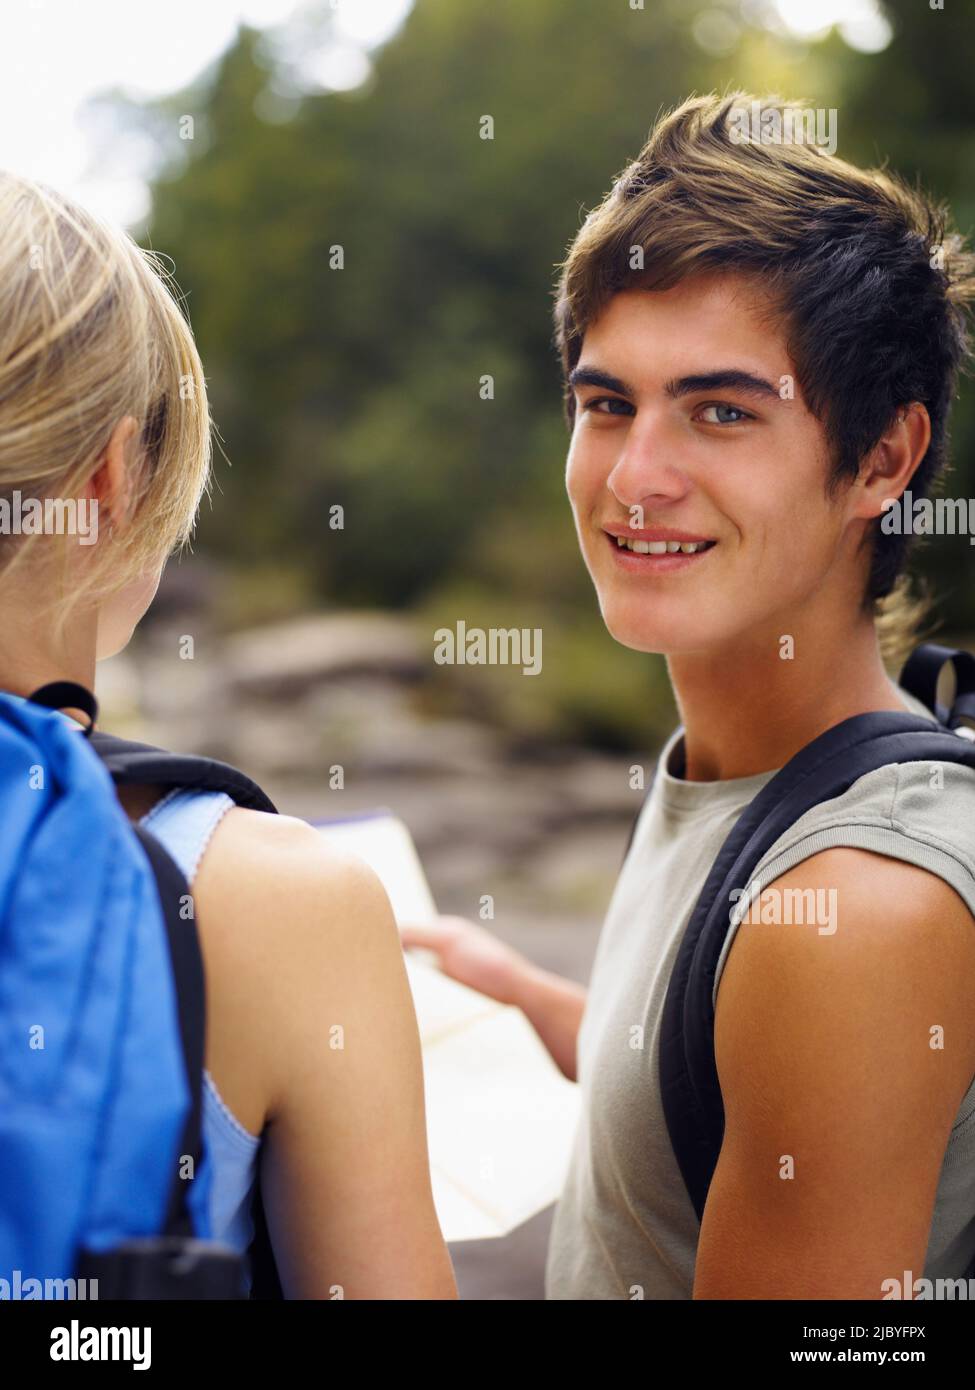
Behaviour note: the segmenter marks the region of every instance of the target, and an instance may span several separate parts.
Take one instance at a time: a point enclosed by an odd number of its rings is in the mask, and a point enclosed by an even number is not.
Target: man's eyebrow
[[[618,394],[633,397],[638,393],[629,384],[607,372],[596,368],[584,367],[577,367],[569,374],[568,383],[572,388],[582,385],[589,385],[609,390]]]
[[[685,395],[714,390],[730,390],[780,399],[780,393],[774,385],[765,379],[743,369],[721,369],[672,379],[665,384],[665,394],[675,399]],[[637,393],[634,388],[620,378],[595,367],[576,367],[570,374],[568,380],[570,387],[589,385],[602,388],[633,399]]]
[[[780,392],[771,382],[750,372],[739,369],[723,369],[705,373],[692,375],[670,380],[665,385],[665,393],[673,398],[705,391],[726,390],[773,397],[780,400]]]

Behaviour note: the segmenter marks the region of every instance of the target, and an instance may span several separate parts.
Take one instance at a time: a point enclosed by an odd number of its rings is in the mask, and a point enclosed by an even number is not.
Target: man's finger
[[[449,934],[449,929],[437,921],[426,923],[400,923],[399,927],[402,944],[406,947],[417,947],[436,950],[444,945]]]

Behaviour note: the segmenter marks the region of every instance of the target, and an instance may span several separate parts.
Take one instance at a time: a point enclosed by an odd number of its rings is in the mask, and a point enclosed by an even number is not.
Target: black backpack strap
[[[72,681],[61,680],[48,683],[34,691],[29,697],[31,702],[52,710],[62,710],[70,708],[80,709],[88,716],[89,722],[84,731],[86,737],[91,737],[98,714],[98,706],[95,696],[85,687]]]
[[[195,1170],[202,1156],[202,1079],[204,1066],[206,1004],[203,960],[195,923],[192,917],[183,918],[180,911],[182,901],[189,896],[189,889],[183,874],[159,841],[136,823],[133,827],[153,870],[161,902],[176,993],[180,1035],[191,1102],[181,1142],[180,1154],[192,1156]],[[176,1172],[172,1182],[163,1231],[168,1236],[193,1236],[193,1225],[187,1199],[188,1186]]]
[[[94,750],[106,766],[116,785],[154,785],[224,792],[232,797],[237,805],[270,813],[276,813],[276,807],[259,785],[237,769],[218,760],[200,756],[175,754],[144,743],[124,739],[93,729],[99,712],[95,696],[83,686],[72,681],[58,680],[40,687],[28,697],[31,702],[53,710],[76,708],[88,714],[89,723],[84,732]]]
[[[948,648],[935,644],[922,644],[914,651],[905,664],[899,678],[899,684],[933,712],[941,723],[952,729],[959,727],[962,718],[975,719],[975,655],[966,651]],[[953,665],[956,678],[955,697],[950,710],[937,703],[937,687],[940,674],[946,662]]]
[[[239,770],[217,760],[197,756],[173,754],[149,745],[126,740],[99,731],[91,735],[92,746],[105,763],[116,785],[156,785],[224,792],[232,797],[238,806],[275,814],[276,806],[258,785]],[[181,919],[178,909],[181,896],[189,891],[184,879],[157,840],[139,827],[135,827],[154,865],[160,856],[168,860],[180,886],[169,875],[160,884],[180,1000],[180,1024],[185,1046],[193,1048],[193,1058],[187,1050],[187,1063],[195,1067],[196,1087],[194,1098],[195,1129],[184,1137],[184,1153],[199,1154],[202,1078],[204,1059],[203,969],[195,923]],[[253,1200],[254,1240],[248,1252],[252,1278],[251,1297],[269,1299],[283,1297],[265,1215],[259,1175]],[[177,1212],[177,1196],[184,1197],[185,1184],[177,1182],[181,1190],[170,1202],[170,1215],[178,1225],[184,1221]]]
[[[745,809],[720,850],[685,929],[671,975],[662,1015],[659,1055],[659,1075],[663,1108],[674,1153],[696,1213],[701,1218],[723,1138],[724,1112],[715,1059],[713,991],[718,963],[729,927],[733,890],[746,891],[765,852],[808,810],[845,792],[858,778],[889,764],[914,761],[955,762],[975,767],[975,744],[909,713],[881,712],[850,717],[812,741],[770,780]]]
[[[191,1156],[196,1173],[202,1161],[202,1085],[205,1039],[205,986],[203,961],[194,920],[181,914],[181,906],[190,891],[182,872],[158,840],[139,825],[132,826],[146,854],[156,880],[167,939],[178,1010],[178,1022],[190,1103],[171,1181],[162,1231],[156,1237],[127,1241],[106,1252],[80,1251],[76,1277],[95,1280],[102,1299],[243,1299],[245,1260],[235,1250],[196,1238],[188,1199],[189,1181],[180,1176],[180,1158]]]
[[[170,753],[152,746],[96,731],[91,736],[91,744],[108,769],[117,785],[143,784],[185,788],[203,791],[220,791],[230,795],[239,806],[271,813],[277,812],[275,805],[258,784],[234,767],[215,759],[199,756]]]
[[[80,1252],[78,1277],[97,1278],[102,1298],[241,1298],[243,1262],[234,1251],[194,1239],[186,1187],[177,1170],[170,1192],[163,1235],[153,1240],[133,1242],[105,1253]],[[90,722],[84,732],[117,785],[153,785],[225,792],[241,807],[276,814],[276,806],[257,784],[236,768],[214,759],[173,753],[148,745],[93,730],[99,706],[88,689],[69,681],[54,681],[40,688],[28,698],[50,709],[78,708],[88,714]],[[192,1101],[181,1144],[181,1153],[192,1155],[196,1166],[202,1154],[202,1087],[205,1035],[205,989],[203,963],[194,919],[184,919],[179,908],[189,890],[182,873],[160,843],[140,825],[133,826],[154,870],[165,922],[179,1010],[179,1028]],[[249,1251],[253,1297],[278,1298],[283,1296],[267,1225],[259,1176],[253,1202],[255,1236]]]
[[[271,1241],[259,1175],[254,1195],[253,1208],[254,1236],[248,1252],[251,1270],[251,1281],[250,1296],[251,1300],[271,1301],[284,1299],[284,1295]]]

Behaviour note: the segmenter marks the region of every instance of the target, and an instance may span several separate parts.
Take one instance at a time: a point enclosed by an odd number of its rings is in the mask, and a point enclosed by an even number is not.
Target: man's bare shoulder
[[[783,894],[836,893],[836,930],[821,934],[816,922],[788,920],[788,914],[739,925],[720,983],[715,1020],[715,1050],[725,1114],[724,1139],[703,1219],[694,1297],[880,1298],[884,1279],[897,1270],[922,1268],[939,1178],[958,1109],[975,1073],[975,922],[966,904],[948,884],[925,869],[868,851],[843,847],[812,855],[769,886]]]
[[[719,1070],[745,1086],[761,1083],[811,1093],[817,1082],[852,1091],[868,1082],[890,1092],[934,1083],[956,1106],[975,1072],[975,919],[965,901],[945,880],[924,868],[867,850],[839,846],[808,857],[763,890],[768,911],[748,914],[738,929],[719,987],[714,1031]],[[813,920],[792,911],[790,905],[804,902],[813,909]],[[829,906],[833,920],[819,919],[816,904]]]

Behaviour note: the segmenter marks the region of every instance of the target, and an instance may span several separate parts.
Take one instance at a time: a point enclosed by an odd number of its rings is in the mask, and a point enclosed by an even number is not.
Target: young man
[[[610,634],[630,648],[665,654],[683,727],[666,744],[608,913],[588,992],[539,970],[471,925],[450,919],[406,938],[438,949],[447,972],[522,1007],[564,1071],[582,1083],[584,1112],[548,1255],[548,1296],[559,1298],[882,1298],[906,1274],[960,1278],[975,1256],[975,779],[966,768],[915,763],[881,768],[803,818],[767,853],[756,876],[772,902],[830,903],[813,923],[731,923],[717,982],[715,1048],[725,1114],[725,1141],[699,1224],[669,1144],[658,1081],[660,1017],[678,944],[716,853],[748,801],[797,751],[844,718],[875,710],[927,712],[886,676],[878,640],[880,599],[900,601],[907,537],[880,530],[886,499],[925,495],[945,464],[947,412],[967,343],[962,306],[973,290],[971,259],[922,197],[878,172],[863,172],[808,144],[743,137],[736,116],[754,97],[695,98],[664,119],[576,238],[562,270],[556,316],[572,434],[566,481],[580,543]]]

